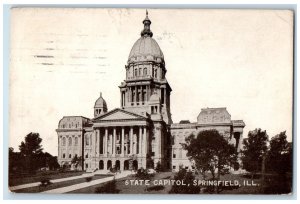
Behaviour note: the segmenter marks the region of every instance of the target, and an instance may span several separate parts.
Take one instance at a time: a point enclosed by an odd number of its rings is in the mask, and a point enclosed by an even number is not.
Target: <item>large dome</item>
[[[148,36],[142,36],[136,41],[132,48],[128,58],[128,63],[132,62],[149,61],[155,61],[160,63],[164,61],[164,57],[163,53],[160,48],[158,44],[152,37]]]
[[[128,59],[128,63],[142,62],[149,61],[153,61],[159,63],[164,63],[164,56],[157,42],[152,38],[153,34],[151,30],[150,29],[151,22],[149,18],[148,17],[148,13],[146,10],[146,17],[143,22],[144,26],[144,28],[141,33],[141,37],[135,42],[130,52]]]

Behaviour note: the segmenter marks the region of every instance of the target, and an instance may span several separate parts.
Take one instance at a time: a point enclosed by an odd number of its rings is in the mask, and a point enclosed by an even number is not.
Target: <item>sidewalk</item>
[[[64,187],[50,190],[42,192],[43,193],[53,193],[58,194],[65,193],[77,190],[83,188],[84,188],[95,185],[110,181],[114,179],[114,178],[117,179],[123,178],[129,175],[127,172],[122,173],[118,174],[117,174],[114,176],[103,178],[91,181],[92,182],[86,182],[69,186]]]
[[[77,179],[93,176],[95,174],[91,173],[85,173],[79,176],[76,176],[64,178],[51,180],[52,183],[56,183],[65,181]],[[9,187],[10,190],[13,191],[21,189],[33,187],[38,186],[42,183],[40,182],[36,182],[32,183],[25,184],[14,186]]]

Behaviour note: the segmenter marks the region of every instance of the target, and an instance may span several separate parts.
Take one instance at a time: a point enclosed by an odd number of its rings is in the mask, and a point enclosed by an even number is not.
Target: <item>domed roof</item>
[[[164,61],[164,57],[163,53],[160,48],[158,44],[152,37],[148,36],[142,36],[135,42],[132,48],[128,58],[128,62],[147,61],[153,61],[162,62]]]
[[[96,100],[95,105],[94,107],[97,108],[95,107],[99,108],[103,108],[101,107],[105,108],[103,107],[107,108],[107,105],[105,100],[103,99],[102,94],[100,91],[100,97]]]
[[[151,30],[150,29],[151,22],[149,18],[148,17],[148,13],[146,10],[146,17],[143,22],[144,26],[144,28],[141,32],[141,36],[134,44],[130,52],[128,59],[128,63],[136,62],[153,61],[160,63],[164,63],[164,56],[157,42],[152,38],[153,34]]]

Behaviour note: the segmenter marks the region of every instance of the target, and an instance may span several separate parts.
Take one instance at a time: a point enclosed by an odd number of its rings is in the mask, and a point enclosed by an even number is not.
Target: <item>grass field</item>
[[[62,172],[54,171],[50,171],[48,172],[39,172],[33,175],[10,175],[9,178],[9,186],[13,186],[30,183],[39,182],[40,182],[43,177],[46,177],[50,179],[50,180],[64,178],[81,175],[85,172],[80,171],[74,172]]]
[[[263,190],[261,187],[261,180],[258,176],[253,178],[253,179],[249,176],[240,175],[236,174],[227,174],[223,176],[222,175],[220,180],[227,181],[238,181],[240,185],[239,187],[224,187],[220,193],[221,194],[271,194],[269,193],[277,194],[272,188],[278,188],[278,186],[282,186],[282,183],[279,183],[276,178],[272,175],[266,176],[266,185],[267,185],[266,189],[271,189],[271,192],[268,192],[268,190]],[[172,187],[171,185],[153,185],[153,182],[150,182],[151,185],[147,186],[148,185],[126,185],[126,180],[134,180],[136,179],[134,175],[121,179],[116,181],[116,185],[118,190],[120,190],[119,194],[168,194]],[[174,178],[175,173],[169,172],[163,172],[157,174],[151,179],[152,181],[156,180],[163,179],[169,180]],[[94,193],[97,188],[105,184],[99,184],[97,185],[91,186],[87,188],[83,188],[69,193],[81,193],[90,194]],[[282,193],[286,193],[290,190],[286,190],[287,192],[283,191]],[[194,179],[201,179],[199,176]],[[286,185],[291,186],[291,182]],[[200,192],[204,195],[206,193]]]
[[[42,185],[28,188],[17,190],[13,192],[20,193],[37,193],[49,190],[63,187],[73,185],[82,183],[87,182],[86,179],[87,178],[80,178],[78,179],[77,179],[66,181],[55,183],[50,184],[46,186],[42,186]],[[91,181],[103,178],[110,176],[111,175],[96,175],[91,177]]]
[[[227,174],[223,176],[222,175],[220,180],[227,181],[238,181],[241,186],[231,187],[223,187],[219,194],[286,194],[290,193],[292,184],[291,179],[292,179],[291,175],[281,177],[277,175],[271,174],[265,176],[265,188],[261,188],[261,180],[259,176],[254,177],[253,179],[249,176],[234,174]],[[153,181],[174,179],[175,172],[160,172],[151,177],[149,183],[150,185],[131,183],[127,182],[130,180],[138,180],[134,175],[128,176],[122,179],[116,180],[116,187],[119,191],[120,194],[168,194],[172,187],[171,185],[155,185]],[[11,183],[20,184],[36,182],[40,182],[42,178],[46,177],[50,179],[50,180],[80,175],[84,172],[68,172],[66,173],[48,172],[48,174],[37,174],[31,177],[28,176],[24,178],[13,178]],[[55,183],[45,186],[38,186],[14,191],[20,193],[36,193],[81,183],[87,182],[86,178],[80,178],[73,180]],[[67,193],[78,193],[91,194],[95,193],[97,188],[106,184],[104,183],[95,185],[73,191]],[[91,180],[103,178],[112,175],[94,175]],[[196,176],[194,180],[202,180],[200,176]],[[206,175],[208,179],[211,175]],[[199,193],[203,193],[206,191],[202,191]]]

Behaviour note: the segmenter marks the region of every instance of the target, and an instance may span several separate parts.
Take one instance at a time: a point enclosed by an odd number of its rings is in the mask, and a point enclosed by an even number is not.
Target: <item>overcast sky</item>
[[[269,10],[183,10],[166,10],[148,9],[153,37],[159,44],[165,57],[168,81],[173,90],[171,94],[171,109],[173,121],[188,120],[195,122],[201,108],[226,107],[233,120],[242,119],[246,123],[243,137],[247,137],[248,131],[261,127],[271,137],[282,131],[287,130],[288,141],[292,141],[292,90],[293,48],[293,15],[291,11]],[[125,78],[125,67],[130,50],[138,38],[143,27],[142,21],[145,17],[145,9],[13,9],[12,13],[11,32],[10,99],[10,145],[18,151],[18,146],[28,132],[39,132],[43,140],[42,145],[47,152],[57,156],[57,135],[55,131],[59,121],[64,116],[79,115],[93,118],[93,106],[101,91],[107,103],[109,111],[120,106],[120,95],[118,86]]]

